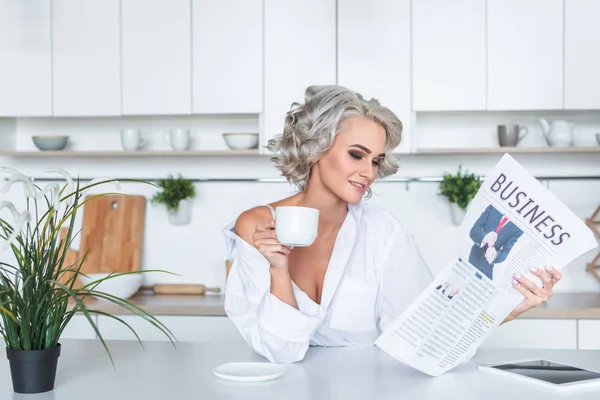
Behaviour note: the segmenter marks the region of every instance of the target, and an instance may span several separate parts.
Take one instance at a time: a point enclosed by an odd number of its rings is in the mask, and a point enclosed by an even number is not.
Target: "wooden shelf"
[[[149,157],[164,156],[169,157],[174,156],[178,157],[183,156],[259,156],[258,148],[249,150],[199,150],[177,151],[162,150],[150,151],[73,151],[66,150],[52,151],[0,151],[0,156],[9,157],[101,157]]]
[[[477,154],[500,153],[600,153],[600,146],[595,146],[585,147],[580,147],[501,147],[479,148],[423,148],[415,150],[415,154]]]

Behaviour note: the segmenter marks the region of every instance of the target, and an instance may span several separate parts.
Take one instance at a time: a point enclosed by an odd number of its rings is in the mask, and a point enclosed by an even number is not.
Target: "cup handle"
[[[524,126],[521,126],[519,130],[519,135],[518,142],[519,142],[525,138],[527,136],[528,132],[528,128]]]
[[[169,132],[164,132],[163,138],[166,144],[170,146],[171,146],[170,140],[170,136]]]
[[[142,148],[146,146],[148,142],[144,137],[140,137],[139,146],[139,148]]]

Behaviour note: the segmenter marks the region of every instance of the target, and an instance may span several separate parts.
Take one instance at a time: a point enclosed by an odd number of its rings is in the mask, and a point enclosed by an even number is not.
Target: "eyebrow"
[[[372,152],[371,150],[366,147],[359,144],[354,144],[349,147],[355,147],[360,149],[364,151],[368,154],[371,154]],[[381,157],[384,157],[385,155],[385,153],[382,153],[377,156]]]

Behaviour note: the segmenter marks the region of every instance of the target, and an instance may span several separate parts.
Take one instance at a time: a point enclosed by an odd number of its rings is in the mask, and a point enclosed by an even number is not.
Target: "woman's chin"
[[[347,194],[341,198],[346,202],[352,205],[356,205],[360,203],[360,202],[363,198],[363,194],[357,193]]]

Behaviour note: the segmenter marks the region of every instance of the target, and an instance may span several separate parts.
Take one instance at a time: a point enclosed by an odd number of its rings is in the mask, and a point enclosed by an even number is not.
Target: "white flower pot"
[[[192,199],[186,199],[180,200],[178,208],[176,212],[167,211],[168,215],[168,219],[171,224],[176,225],[186,225],[191,221],[193,204]]]
[[[465,216],[466,212],[466,211],[461,208],[460,207],[457,203],[449,203],[450,209],[451,218],[453,223],[458,226],[461,224]]]

